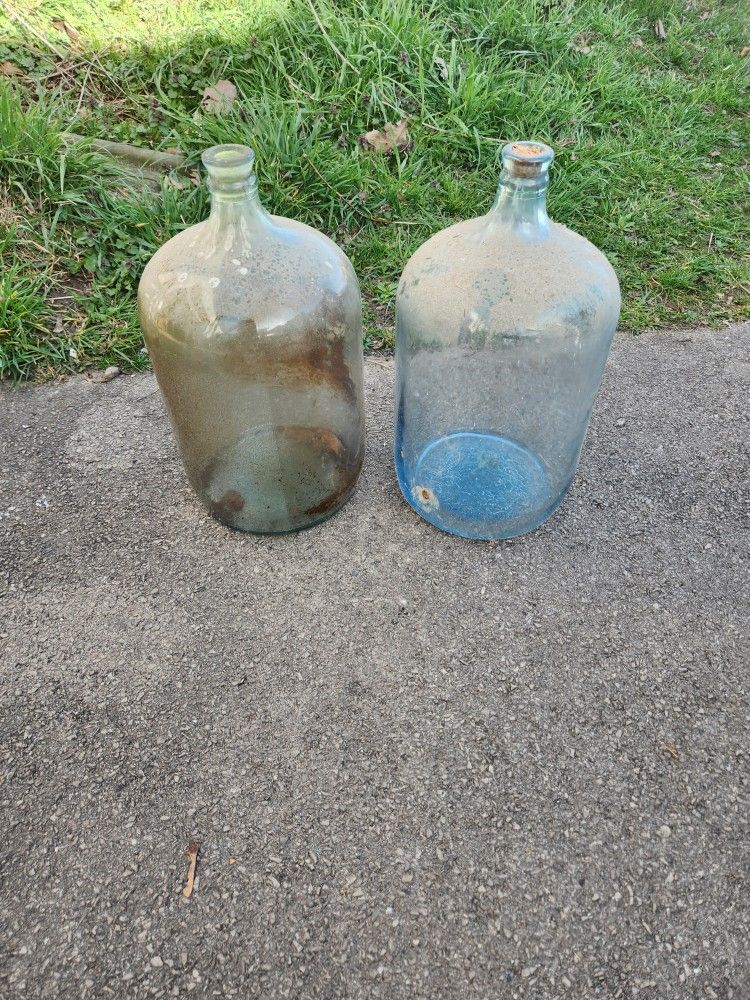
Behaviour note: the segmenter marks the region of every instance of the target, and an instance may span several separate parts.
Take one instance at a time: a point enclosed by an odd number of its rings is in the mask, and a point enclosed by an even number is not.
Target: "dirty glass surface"
[[[619,315],[620,295],[617,277],[604,255],[584,238],[548,219],[545,198],[552,150],[543,144],[520,142],[505,146],[497,199],[487,215],[454,225],[431,238],[415,253],[404,269],[397,295],[397,368],[395,461],[399,484],[406,501],[431,523],[447,531],[472,538],[507,538],[528,532],[543,522],[560,504],[574,476],[593,405]]]
[[[360,289],[351,265],[342,251],[327,237],[298,222],[269,215],[258,201],[251,149],[230,144],[209,149],[203,156],[212,195],[211,217],[175,236],[157,252],[145,269],[139,288],[139,316],[150,357],[168,408],[190,483],[212,515],[232,527],[251,532],[276,533],[308,527],[338,510],[354,490],[364,457],[364,426]]]

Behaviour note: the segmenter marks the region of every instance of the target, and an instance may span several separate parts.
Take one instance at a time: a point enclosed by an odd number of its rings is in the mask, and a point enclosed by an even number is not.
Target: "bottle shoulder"
[[[144,269],[137,293],[142,324],[156,330],[169,328],[175,334],[183,330],[190,338],[203,328],[274,330],[284,328],[307,315],[340,314],[347,323],[360,308],[359,286],[352,265],[341,249],[323,234],[302,223],[280,217],[266,216],[261,225],[236,223],[220,228],[210,219],[182,231],[161,247]]]
[[[546,238],[537,238],[516,232],[509,226],[499,224],[489,215],[461,221],[435,234],[423,243],[407,262],[403,273],[407,278],[420,271],[460,274],[478,272],[489,266],[494,268],[499,261],[510,274],[517,269],[525,273],[534,261],[541,264],[561,261],[585,266],[591,261],[610,266],[605,255],[585,237],[559,223],[551,222]]]
[[[420,339],[432,337],[431,330],[442,329],[444,338],[460,337],[460,331],[469,328],[495,335],[500,331],[527,330],[542,331],[586,326],[614,328],[619,314],[620,296],[618,279],[606,256],[585,238],[560,224],[552,223],[545,238],[531,240],[507,226],[498,226],[490,215],[456,224],[432,237],[414,254],[405,267],[397,292],[397,311],[401,327],[416,331]]]
[[[161,246],[146,265],[142,278],[149,280],[161,272],[186,274],[188,278],[198,280],[207,275],[215,276],[224,271],[233,273],[234,280],[250,284],[258,280],[265,280],[270,272],[278,272],[278,278],[282,280],[286,274],[329,272],[344,279],[354,277],[353,267],[343,250],[326,235],[301,222],[267,214],[259,225],[240,220],[231,226],[220,227],[210,218],[182,230]]]

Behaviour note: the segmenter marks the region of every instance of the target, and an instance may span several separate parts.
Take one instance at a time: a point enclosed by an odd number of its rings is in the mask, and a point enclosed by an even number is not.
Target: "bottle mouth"
[[[250,147],[239,144],[224,144],[211,147],[203,152],[201,158],[204,165],[210,175],[215,176],[229,172],[243,176],[249,176],[253,171],[255,154]]]
[[[244,192],[255,183],[254,170],[254,152],[250,147],[239,144],[223,144],[209,148],[202,153],[202,162],[207,171],[209,188],[213,193],[238,194]]]
[[[546,175],[554,157],[554,153],[550,146],[540,142],[530,141],[516,141],[505,145],[502,151],[503,168],[511,176],[522,178],[540,178]]]

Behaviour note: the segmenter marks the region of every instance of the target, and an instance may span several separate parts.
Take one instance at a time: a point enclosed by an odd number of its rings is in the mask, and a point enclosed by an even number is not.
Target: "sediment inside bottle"
[[[167,375],[161,382],[181,444],[186,467],[194,487],[214,517],[240,530],[269,532],[293,530],[323,519],[343,504],[355,487],[363,459],[363,436],[358,401],[359,388],[352,377],[346,339],[336,323],[325,323],[299,336],[260,337],[252,320],[246,320],[228,333],[226,350],[195,351],[195,346],[162,340],[152,357],[156,371]]]
[[[297,338],[267,346],[259,336],[254,321],[248,318],[237,327],[237,337],[225,353],[223,367],[227,374],[237,378],[272,381],[276,384],[303,390],[315,385],[323,384],[340,393],[353,405],[356,401],[356,390],[345,356],[345,337],[334,333],[338,324],[332,323],[321,329],[311,330],[301,340]]]

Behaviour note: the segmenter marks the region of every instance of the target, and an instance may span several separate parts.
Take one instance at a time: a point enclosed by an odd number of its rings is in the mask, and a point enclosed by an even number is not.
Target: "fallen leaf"
[[[750,54],[750,46],[745,46],[741,49],[740,53],[740,57],[743,58]]]
[[[671,741],[668,741],[663,744],[663,750],[670,754],[671,757],[675,760],[679,760],[679,756],[675,746]]]
[[[186,882],[183,891],[184,898],[190,898],[193,892],[199,845],[195,842],[190,842],[185,853],[189,860],[189,863]]]
[[[230,80],[219,80],[212,86],[206,87],[204,91],[201,106],[205,112],[222,114],[229,111],[238,94],[236,86]]]
[[[21,74],[21,69],[10,61],[4,61],[0,63],[0,75],[7,77],[15,76]]]
[[[657,19],[654,25],[654,33],[656,37],[660,40],[665,40],[667,36],[665,28],[663,23],[661,19]]]
[[[583,33],[574,37],[570,44],[570,46],[573,50],[585,55],[589,54],[593,51],[593,47],[591,43],[592,39],[588,34]]]
[[[445,61],[439,56],[434,56],[434,64],[438,70],[439,76],[444,80],[448,79],[449,75],[449,70],[447,65]]]
[[[363,148],[391,155],[396,149],[403,152],[409,149],[411,145],[406,119],[403,119],[396,124],[387,123],[382,131],[373,130],[359,136],[358,141]]]
[[[58,31],[67,35],[70,41],[75,44],[80,40],[80,33],[65,21],[59,18],[53,18],[51,22],[53,27]]]

